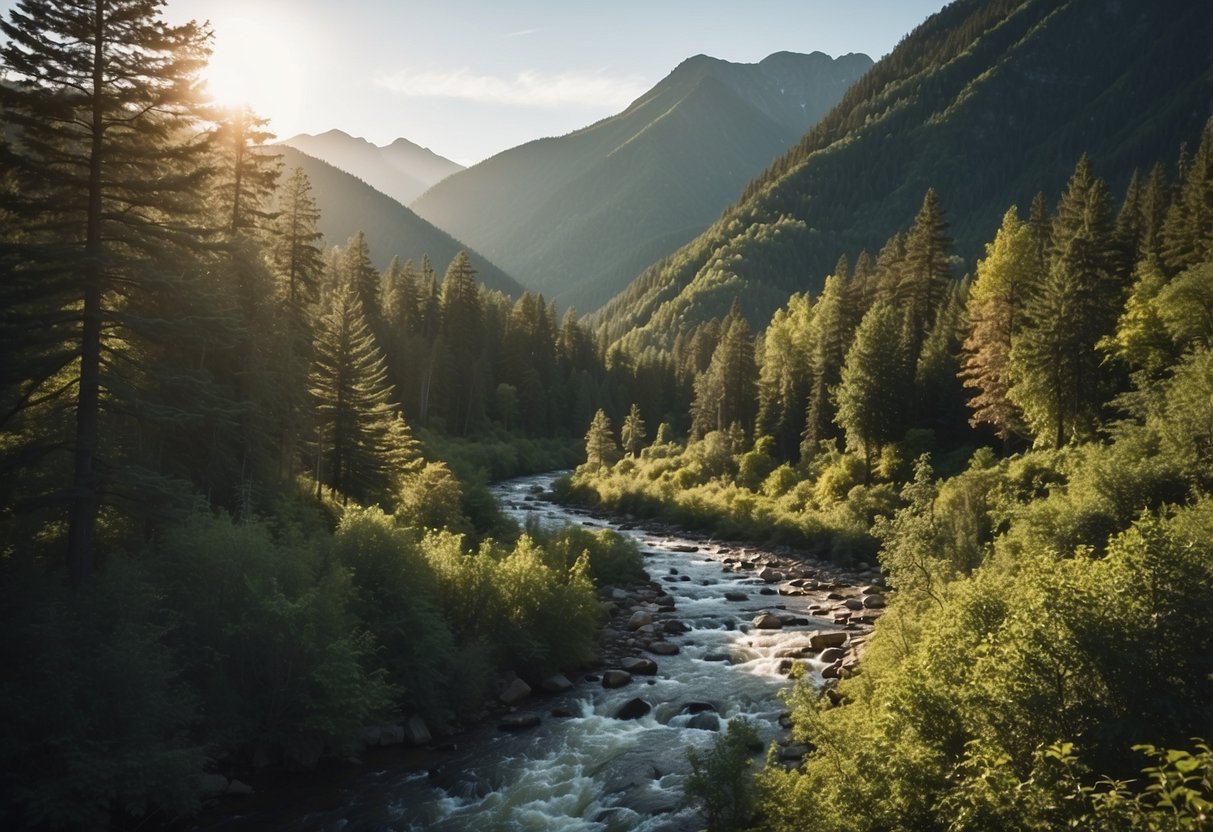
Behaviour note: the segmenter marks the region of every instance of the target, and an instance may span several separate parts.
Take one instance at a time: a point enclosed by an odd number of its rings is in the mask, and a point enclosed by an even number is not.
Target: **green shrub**
[[[743,719],[738,718],[730,721],[726,732],[717,735],[709,749],[703,754],[693,748],[688,749],[687,754],[692,770],[685,785],[686,802],[699,808],[705,819],[709,832],[725,832],[747,828],[754,812],[754,787],[752,781],[753,754],[751,749],[760,743],[755,729]]]

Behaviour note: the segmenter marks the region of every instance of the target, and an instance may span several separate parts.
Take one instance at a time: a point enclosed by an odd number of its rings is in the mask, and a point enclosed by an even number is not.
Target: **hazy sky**
[[[733,61],[753,62],[779,50],[840,54],[863,51],[878,60],[921,20],[944,5],[944,0],[621,0],[594,3],[521,0],[168,0],[165,14],[173,21],[210,20],[215,33],[215,87],[225,98],[246,97],[280,137],[339,128],[382,145],[401,135],[466,165],[533,138],[566,133],[617,112],[688,57],[701,53]],[[0,0],[0,10],[7,12],[15,0]]]

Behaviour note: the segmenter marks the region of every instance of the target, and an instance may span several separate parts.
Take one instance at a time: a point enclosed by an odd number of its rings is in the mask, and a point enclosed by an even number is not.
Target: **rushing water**
[[[290,828],[332,830],[578,830],[599,832],[695,829],[703,824],[694,810],[683,805],[682,788],[689,770],[686,749],[710,745],[716,732],[689,726],[688,703],[706,703],[714,707],[722,731],[733,718],[749,719],[766,745],[781,734],[779,718],[784,709],[776,694],[789,683],[779,670],[781,654],[808,646],[809,634],[834,625],[821,618],[809,618],[808,624],[776,630],[753,630],[748,624],[761,610],[781,606],[793,611],[807,608],[808,599],[759,595],[762,583],[751,574],[722,570],[725,554],[708,545],[686,553],[692,541],[635,530],[623,530],[641,545],[649,575],[677,600],[674,615],[691,628],[685,635],[668,637],[681,648],[676,656],[651,656],[659,665],[656,677],[636,676],[627,686],[609,691],[596,682],[579,680],[572,691],[559,697],[536,695],[522,707],[543,715],[542,724],[523,733],[500,733],[492,723],[459,738],[458,747],[438,753],[430,772],[379,771],[362,779],[342,793],[339,810],[309,815]],[[551,475],[510,480],[494,488],[505,511],[519,520],[538,515],[542,522],[618,527],[567,508],[535,500],[533,493],[551,484]],[[614,718],[621,705],[638,696],[654,706],[648,714],[634,721]],[[745,591],[748,601],[727,601],[725,591]],[[561,707],[572,716],[552,716]]]

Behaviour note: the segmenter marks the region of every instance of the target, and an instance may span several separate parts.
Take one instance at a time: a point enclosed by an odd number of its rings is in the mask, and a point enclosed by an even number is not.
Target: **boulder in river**
[[[655,604],[661,609],[665,610],[674,609],[676,604],[675,600],[672,596],[663,593],[657,596],[654,600]]]
[[[669,642],[661,641],[655,641],[647,647],[649,651],[657,655],[667,656],[679,653],[679,647]]]
[[[695,714],[687,723],[687,727],[700,730],[715,731],[720,731],[720,721],[719,717],[716,713],[709,711],[706,711]]]
[[[628,630],[637,630],[652,623],[653,619],[649,612],[642,610],[636,610],[630,617],[627,623]]]
[[[619,688],[627,685],[632,681],[632,677],[630,673],[624,670],[614,669],[606,670],[602,675],[602,684],[604,688]]]
[[[863,596],[863,607],[870,609],[877,609],[885,607],[886,603],[885,597],[881,594],[874,593]]]
[[[864,602],[858,598],[848,598],[843,601],[846,608],[856,611],[864,609]]]
[[[836,647],[831,647],[823,650],[818,657],[818,660],[827,664],[831,664],[844,658],[845,652],[842,648]]]
[[[843,632],[820,632],[814,633],[810,636],[810,645],[812,649],[819,650],[825,649],[831,647],[841,647],[846,643],[848,635]]]
[[[758,629],[781,629],[783,625],[782,619],[770,613],[762,613],[753,619],[753,626]]]
[[[680,620],[674,619],[668,619],[663,624],[663,630],[668,634],[683,634],[689,631],[690,627]]]
[[[724,596],[725,600],[735,602],[743,602],[748,600],[748,596],[746,593],[738,591],[725,591]]]
[[[541,682],[541,688],[545,691],[551,693],[561,693],[570,690],[573,686],[570,680],[563,674],[558,673],[548,677]]]
[[[626,720],[631,720],[638,719],[649,713],[653,707],[648,702],[640,698],[633,698],[623,705],[615,714],[615,719]]]
[[[757,577],[767,583],[775,583],[781,581],[784,577],[782,572],[768,566],[763,568],[757,573]]]
[[[693,553],[699,551],[699,546],[692,544],[672,544],[666,547],[672,552],[685,553]]]
[[[531,692],[531,688],[526,682],[518,678],[514,678],[499,695],[499,701],[506,705],[514,705],[528,697]]]
[[[627,657],[622,659],[620,663],[622,668],[626,671],[634,675],[656,675],[658,668],[656,662],[650,659],[641,657]]]

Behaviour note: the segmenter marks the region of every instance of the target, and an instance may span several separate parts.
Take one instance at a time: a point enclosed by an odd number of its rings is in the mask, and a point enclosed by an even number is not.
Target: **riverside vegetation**
[[[813,750],[793,771],[770,762],[757,776],[755,801],[732,733],[696,762],[693,786],[713,827],[968,830],[1208,828],[1213,794],[1209,704],[1213,699],[1213,125],[1169,162],[1125,179],[1119,210],[1091,160],[1081,158],[1052,210],[1047,193],[1007,213],[969,280],[951,245],[943,198],[925,186],[917,220],[872,254],[849,251],[815,294],[780,295],[781,310],[759,323],[742,303],[730,262],[800,273],[815,232],[791,215],[753,224],[732,213],[705,280],[718,298],[660,316],[662,339],[628,335],[642,318],[605,308],[598,329],[529,292],[514,300],[477,282],[471,256],[455,254],[441,280],[422,251],[377,270],[363,234],[325,251],[307,175],[280,171],[264,122],[246,109],[218,110],[197,95],[208,33],[196,24],[167,25],[155,0],[20,0],[2,22],[0,97],[0,551],[0,704],[11,717],[0,745],[0,823],[15,828],[97,828],[177,821],[197,809],[202,774],[277,763],[298,768],[356,748],[367,726],[416,717],[437,729],[478,709],[507,671],[533,678],[583,661],[600,618],[595,586],[642,577],[638,552],[609,532],[520,530],[504,521],[483,488],[488,478],[568,464],[587,425],[587,462],[561,488],[562,497],[855,562],[877,559],[894,591],[857,672],[826,699],[804,678],[787,695],[796,737]],[[972,32],[1002,34],[1015,3],[998,3],[951,30],[976,4],[962,1],[876,66],[819,131],[769,172],[778,178],[881,96],[885,79],[997,50],[965,51]],[[656,271],[635,292],[663,283]]]

